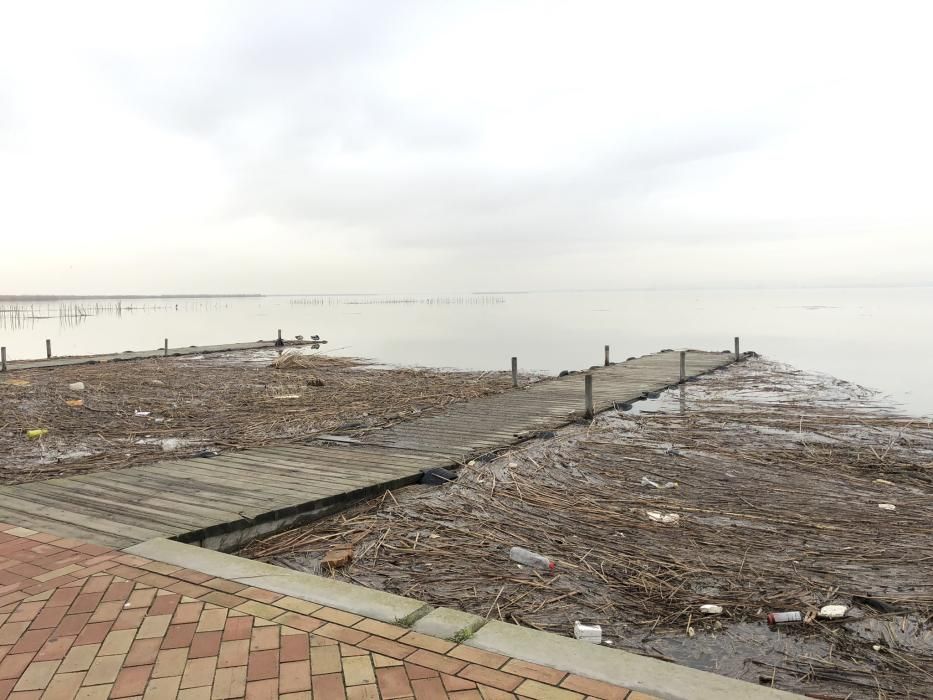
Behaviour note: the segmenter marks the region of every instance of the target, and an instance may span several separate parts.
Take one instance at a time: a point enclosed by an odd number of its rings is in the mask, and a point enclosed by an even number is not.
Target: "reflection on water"
[[[0,344],[6,345],[10,359],[45,357],[45,339],[50,337],[56,354],[82,354],[158,348],[166,337],[173,346],[273,339],[280,328],[285,338],[318,334],[330,342],[321,352],[358,355],[385,363],[478,369],[508,369],[511,356],[518,356],[521,369],[555,372],[601,364],[604,344],[610,344],[613,361],[666,348],[730,349],[734,335],[742,336],[742,346],[805,369],[821,371],[887,392],[913,413],[933,414],[933,382],[925,354],[933,339],[933,288],[875,289],[637,291],[460,295],[355,295],[286,297],[90,300],[20,304],[0,303]]]

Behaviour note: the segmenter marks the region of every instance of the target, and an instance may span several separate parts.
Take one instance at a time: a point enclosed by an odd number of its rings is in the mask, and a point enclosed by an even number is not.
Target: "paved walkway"
[[[0,523],[0,700],[50,700],[122,698],[204,700],[289,698],[295,700],[513,700],[520,697],[538,700],[657,700],[641,693],[425,635],[329,607],[218,578],[194,570],[145,559],[103,546]]]

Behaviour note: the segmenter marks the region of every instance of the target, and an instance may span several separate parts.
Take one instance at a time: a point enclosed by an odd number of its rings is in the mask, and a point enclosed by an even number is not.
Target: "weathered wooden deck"
[[[478,454],[513,444],[530,432],[558,427],[570,421],[583,407],[583,374],[575,374],[465,403],[372,433],[360,445],[313,442],[231,452],[212,458],[185,459],[0,488],[0,520],[108,546],[125,547],[155,537],[176,537],[189,541],[209,541],[231,531],[263,531],[345,506],[349,502],[418,481],[424,469],[461,463]],[[593,370],[596,411],[641,398],[647,392],[655,392],[679,382],[679,354],[668,351]],[[688,352],[687,375],[693,377],[733,362],[733,354]]]

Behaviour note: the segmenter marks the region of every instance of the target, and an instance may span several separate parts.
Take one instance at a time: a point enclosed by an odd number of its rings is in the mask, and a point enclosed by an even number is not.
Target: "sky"
[[[72,2],[0,0],[0,294],[311,293],[567,289],[933,284],[933,125],[933,43],[928,40],[933,8],[926,2],[733,2],[363,1]]]

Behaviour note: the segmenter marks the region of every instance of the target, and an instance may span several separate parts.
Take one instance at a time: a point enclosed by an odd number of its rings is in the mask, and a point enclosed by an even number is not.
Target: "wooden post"
[[[585,409],[584,414],[586,418],[592,418],[594,414],[593,392],[592,375],[588,373],[584,376]]]
[[[735,345],[735,359],[738,360],[740,359],[740,339],[739,337],[735,337],[734,341]]]
[[[517,357],[511,357],[511,364],[512,384],[513,388],[518,388],[518,362]]]
[[[46,342],[46,346],[47,358],[50,359],[52,358],[51,342],[50,339],[46,339],[45,344]]]
[[[164,340],[163,352],[163,356],[166,357],[168,356],[168,340],[166,337]]]
[[[6,347],[0,347],[0,371],[7,372],[6,351]]]
[[[282,344],[282,333],[281,329],[278,329],[277,334],[277,340],[279,344]]]
[[[686,379],[686,351],[680,351],[680,382],[683,383]]]
[[[610,363],[610,347],[609,345],[605,345],[604,352],[605,356],[604,361],[604,365],[609,367]]]

